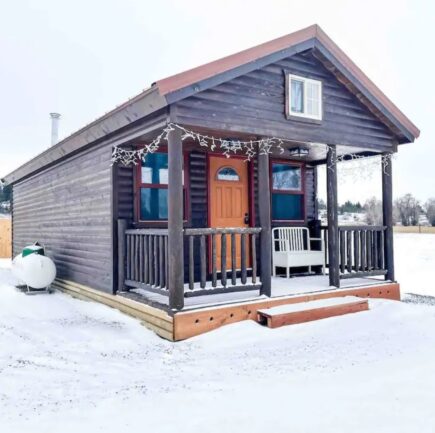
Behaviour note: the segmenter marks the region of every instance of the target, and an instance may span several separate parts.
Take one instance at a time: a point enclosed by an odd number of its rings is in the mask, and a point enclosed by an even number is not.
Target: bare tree
[[[429,198],[426,203],[425,206],[426,215],[430,224],[433,226],[435,226],[435,198]]]
[[[421,207],[419,201],[411,194],[405,194],[405,195],[395,200],[395,203],[394,203],[398,217],[403,226],[417,225],[418,223]]]
[[[382,225],[383,221],[382,222],[383,217],[382,210],[382,202],[375,197],[372,197],[366,201],[364,205],[364,209],[366,217],[366,221],[368,225]]]

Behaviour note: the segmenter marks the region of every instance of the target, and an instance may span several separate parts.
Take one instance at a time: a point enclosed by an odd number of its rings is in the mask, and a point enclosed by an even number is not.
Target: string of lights
[[[118,145],[113,147],[112,158],[112,164],[120,164],[125,166],[136,165],[140,164],[145,159],[148,154],[157,152],[160,146],[167,143],[169,133],[177,129],[182,132],[181,141],[192,140],[201,146],[210,149],[210,151],[221,151],[228,159],[233,155],[241,155],[245,156],[245,161],[250,161],[258,154],[262,155],[272,153],[272,150],[276,150],[280,154],[285,153],[284,144],[286,143],[295,144],[292,141],[274,137],[255,140],[244,141],[236,139],[224,139],[202,134],[188,129],[180,125],[173,123],[169,123],[157,137],[148,144],[139,149],[126,149]],[[340,174],[345,173],[347,167],[351,175],[355,175],[357,165],[361,166],[359,172],[359,178],[370,175],[370,167],[379,167],[380,160],[384,171],[390,162],[392,155],[390,154],[375,157],[371,156],[365,156],[352,153],[341,154],[336,156],[336,163],[340,163]],[[325,144],[327,153],[333,150],[331,146]],[[333,170],[333,165],[327,168]]]

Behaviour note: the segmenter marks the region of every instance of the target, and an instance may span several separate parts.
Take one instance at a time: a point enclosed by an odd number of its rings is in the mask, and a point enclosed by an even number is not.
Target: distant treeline
[[[429,198],[425,203],[421,203],[418,199],[411,194],[406,194],[394,200],[394,217],[395,223],[399,223],[404,226],[415,226],[421,224],[421,216],[426,217],[427,221],[430,225],[435,226],[435,198]],[[374,196],[366,201],[363,205],[359,202],[355,202],[347,201],[343,204],[339,206],[338,210],[340,214],[347,213],[365,213],[367,224],[382,225],[382,202]],[[326,203],[321,198],[318,202],[319,209],[326,209]]]

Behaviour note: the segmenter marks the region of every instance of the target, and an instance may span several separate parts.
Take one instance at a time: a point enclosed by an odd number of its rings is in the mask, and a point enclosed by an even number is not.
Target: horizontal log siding
[[[174,121],[194,126],[201,126],[232,131],[237,131],[306,141],[359,146],[374,148],[390,148],[393,144],[393,134],[352,94],[313,56],[312,51],[307,51],[293,56],[222,84],[175,103],[171,109],[174,116]],[[285,72],[320,80],[323,84],[324,117],[320,125],[287,119],[285,115]]]
[[[13,247],[14,255],[18,254],[25,245],[38,241],[46,247],[46,254],[53,259],[56,264],[58,277],[66,279],[107,292],[112,292],[111,186],[110,167],[111,149],[107,147],[98,147],[73,157],[18,183],[13,186]]]

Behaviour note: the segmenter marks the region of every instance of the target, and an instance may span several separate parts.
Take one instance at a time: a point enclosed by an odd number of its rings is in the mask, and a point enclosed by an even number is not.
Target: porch
[[[247,163],[240,159],[232,164],[230,158],[205,150],[194,140],[183,140],[182,129],[174,128],[168,132],[167,165],[162,168],[146,167],[146,176],[154,176],[153,171],[165,171],[167,198],[167,221],[132,224],[128,219],[117,219],[117,293],[176,312],[197,305],[207,305],[263,297],[287,296],[352,287],[364,287],[383,282],[394,282],[394,271],[392,237],[392,203],[391,158],[386,165],[382,163],[383,226],[338,226],[338,197],[337,164],[339,157],[354,151],[347,146],[326,145],[305,142],[303,153],[295,161],[292,142],[284,143],[279,157],[257,149],[253,161]],[[279,165],[286,161],[299,168],[299,187],[304,183],[305,168],[326,164],[328,226],[321,227],[313,212],[310,221],[306,215],[306,197],[302,194],[300,205],[303,218],[297,221],[277,221],[272,210],[275,176],[273,170],[274,160]],[[300,276],[290,279],[272,278],[272,247],[274,243],[271,228],[282,225],[288,226],[309,227],[311,237],[322,239],[327,276],[319,276],[320,267],[301,267],[296,271]],[[185,183],[186,177],[192,176],[206,194],[200,203],[207,216],[200,219],[205,226],[198,225],[198,221],[189,220],[186,203],[195,186]],[[186,174],[186,151],[190,156],[200,152],[208,158],[206,166],[200,174],[190,165]],[[213,184],[234,185],[234,198],[224,203],[224,196],[213,195]],[[380,155],[388,159],[390,152],[376,152],[369,147],[356,149],[363,155]],[[234,223],[221,217],[212,208],[218,204],[221,208],[220,214],[239,215]],[[236,206],[237,212],[225,212]],[[315,185],[312,190],[315,199],[317,192]],[[156,184],[152,183],[145,188],[155,188]],[[302,239],[306,246],[310,239]],[[248,183],[248,165],[251,172]],[[144,176],[141,171],[135,177]],[[297,201],[292,200],[293,205],[298,206]]]

